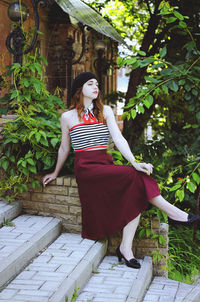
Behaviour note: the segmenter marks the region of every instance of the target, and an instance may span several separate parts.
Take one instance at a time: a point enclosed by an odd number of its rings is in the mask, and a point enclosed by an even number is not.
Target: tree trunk
[[[138,115],[133,121],[132,119],[124,121],[124,127],[123,134],[127,140],[131,148],[132,148],[136,141],[142,134],[151,115],[153,111],[155,104],[149,108],[151,109],[145,111],[144,115]],[[149,24],[146,32],[143,39],[142,44],[140,49],[148,54],[149,49],[153,41],[155,41],[156,36],[155,32],[158,27],[160,19],[160,15],[157,15],[159,5],[161,1],[158,1],[157,5],[155,9],[154,14],[151,14]],[[125,104],[128,104],[130,98],[136,95],[138,85],[142,82],[146,73],[146,68],[138,68],[131,72],[126,96],[126,100]],[[158,44],[157,50],[159,46]]]

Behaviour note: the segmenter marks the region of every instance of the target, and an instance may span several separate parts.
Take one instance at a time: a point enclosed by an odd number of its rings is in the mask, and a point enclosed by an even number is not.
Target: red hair
[[[81,122],[81,114],[84,113],[84,105],[83,98],[82,87],[78,89],[72,98],[72,104],[69,109],[71,110],[73,109],[77,109],[79,119]],[[98,94],[98,97],[94,100],[93,101],[94,107],[93,112],[98,121],[98,122],[102,122],[105,123],[105,119],[103,113],[103,104],[101,100],[100,94]]]

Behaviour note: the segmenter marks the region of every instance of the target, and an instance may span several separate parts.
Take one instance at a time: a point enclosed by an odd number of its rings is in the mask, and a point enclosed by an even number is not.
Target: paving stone
[[[5,201],[0,201],[0,224],[5,221],[9,219],[10,220],[14,219],[16,217],[20,214],[21,210],[22,207],[20,202],[15,202],[9,203],[8,201],[4,200]]]
[[[15,277],[18,272],[34,257],[38,254],[40,250],[50,243],[57,237],[60,232],[60,220],[56,218],[50,217],[46,217],[27,215],[21,215],[13,220],[13,226],[9,227],[5,226],[0,229],[0,243],[1,247],[0,258],[0,288],[2,288],[10,279]]]
[[[51,296],[53,292],[49,290],[48,291],[36,290],[23,290],[25,289],[19,291],[19,295],[25,295],[36,296],[45,297],[49,297]]]
[[[143,302],[158,302],[159,300],[159,296],[150,294],[148,296],[147,294],[144,298]],[[170,302],[172,302],[171,299]]]
[[[87,271],[89,267],[92,274],[92,267],[93,259],[89,259],[86,261],[89,251],[93,249],[94,247],[99,246],[99,252],[104,243],[99,244],[94,241],[81,238],[81,235],[73,234],[67,234],[67,233],[59,236],[53,243],[36,258],[12,281],[8,285],[0,294],[0,300],[11,301],[24,301],[29,302],[33,301],[42,302],[51,301],[56,302],[61,301],[53,296],[58,294],[65,281],[69,279],[76,288],[76,282],[80,283],[79,278],[85,282],[87,272],[83,272],[84,264]],[[63,251],[63,246],[70,246]],[[80,249],[80,244],[84,248]],[[64,288],[66,292],[66,287],[64,287]]]
[[[179,282],[175,280],[168,279],[163,277],[155,277],[150,286],[144,298],[143,302],[148,302],[152,301],[158,302],[156,301],[163,302],[182,302],[183,300],[188,302],[197,302],[195,299],[195,291],[191,299],[187,301],[187,297],[186,300],[185,299],[186,296],[190,294],[195,287],[194,285],[191,285]],[[199,286],[199,290],[200,292],[200,288]]]
[[[139,270],[127,267],[126,265],[122,265],[118,263],[117,257],[112,256],[108,256],[104,258],[104,259],[98,267],[97,270],[98,274],[94,274],[90,279],[76,300],[76,302],[85,302],[89,301],[100,302],[124,302],[126,301],[131,290],[133,284],[138,276]],[[143,263],[143,261],[140,262]]]
[[[12,301],[25,302],[48,302],[49,300],[49,298],[48,297],[44,297],[26,295],[16,295]],[[7,302],[7,300],[2,301],[0,302],[5,302],[5,301]]]
[[[4,289],[0,294],[0,302],[1,300],[1,299],[5,299],[9,300],[14,296],[16,295],[17,291],[16,289]]]

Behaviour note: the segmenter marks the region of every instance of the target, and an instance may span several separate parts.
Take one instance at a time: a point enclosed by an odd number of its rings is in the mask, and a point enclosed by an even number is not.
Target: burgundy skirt
[[[119,231],[128,223],[135,218],[148,207],[148,201],[154,197],[161,195],[156,181],[151,177],[142,172],[139,172],[132,167],[113,164],[113,158],[104,150],[98,150],[96,151],[88,151],[76,152],[75,155],[74,171],[78,187],[82,210],[82,237],[95,240],[100,239]]]

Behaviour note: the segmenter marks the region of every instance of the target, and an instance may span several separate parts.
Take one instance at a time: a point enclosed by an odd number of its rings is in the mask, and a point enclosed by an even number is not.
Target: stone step
[[[156,302],[160,301],[165,302],[199,302],[200,300],[200,284],[191,285],[163,277],[155,277],[152,282],[146,294],[145,295],[143,302]]]
[[[13,301],[28,302],[34,301],[41,302],[63,302],[67,301],[70,302],[73,295],[77,291],[77,287],[81,290],[106,253],[107,247],[107,241],[96,242],[92,240],[83,239],[79,234],[62,233],[49,247],[36,258],[11,282],[4,288],[0,294],[0,301],[3,302]]]
[[[39,253],[39,251],[55,240],[60,233],[61,223],[59,219],[50,217],[45,217],[26,215],[21,215],[13,220],[13,226],[5,226],[0,229],[0,288],[2,288],[8,281],[16,276],[27,264],[33,258]]]
[[[119,264],[117,258],[113,256],[106,256],[86,285],[76,300],[76,302],[85,302],[89,301],[98,302],[138,302],[142,301],[142,300],[147,288],[151,282],[153,270],[151,257],[145,257],[144,260],[140,260],[141,266],[140,270],[127,267],[125,264]]]
[[[20,202],[15,202],[9,203],[8,201],[4,200],[2,201],[0,201],[0,227],[3,225],[1,224],[7,221],[7,220],[11,220],[18,216],[21,212],[22,207]]]

